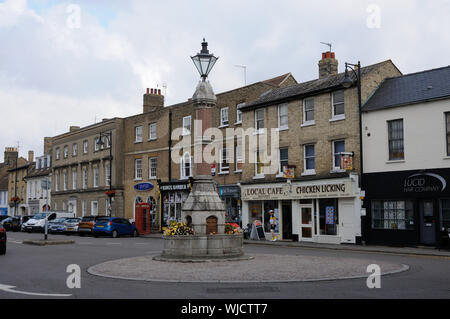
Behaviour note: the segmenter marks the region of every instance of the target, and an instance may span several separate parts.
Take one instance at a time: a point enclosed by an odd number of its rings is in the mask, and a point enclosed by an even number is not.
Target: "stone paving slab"
[[[175,263],[157,261],[153,259],[154,255],[115,260],[102,263],[89,268],[88,273],[99,276],[120,279],[147,281],[171,282],[231,283],[262,282],[293,282],[347,279],[368,277],[367,266],[373,264],[378,264],[383,275],[401,272],[410,269],[407,265],[375,260],[377,259],[344,258],[298,255],[249,254],[254,259],[241,261],[212,261],[201,263]]]

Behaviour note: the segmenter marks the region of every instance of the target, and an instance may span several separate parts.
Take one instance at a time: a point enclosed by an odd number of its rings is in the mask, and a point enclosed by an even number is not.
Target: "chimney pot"
[[[338,71],[338,60],[335,59],[335,53],[330,51],[329,51],[322,53],[322,58],[319,62],[319,79],[326,78],[330,76],[337,75]]]
[[[146,89],[146,94],[149,94],[149,88]]]
[[[30,163],[34,161],[34,151],[30,150],[29,152],[28,150],[28,162],[30,162]]]

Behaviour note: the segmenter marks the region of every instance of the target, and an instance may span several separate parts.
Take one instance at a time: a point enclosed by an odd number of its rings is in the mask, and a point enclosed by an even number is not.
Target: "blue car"
[[[129,235],[135,237],[139,236],[137,229],[134,224],[130,223],[128,219],[113,217],[102,217],[97,219],[93,228],[92,231],[93,236],[96,237],[100,235],[105,235],[110,236],[114,238],[124,235]]]

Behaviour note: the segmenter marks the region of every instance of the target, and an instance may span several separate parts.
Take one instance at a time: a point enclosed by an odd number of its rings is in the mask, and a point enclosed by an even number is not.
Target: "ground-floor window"
[[[389,229],[414,230],[414,216],[413,201],[408,201],[377,200],[372,202],[372,229]]]
[[[446,229],[450,228],[450,199],[442,199],[441,202],[441,215],[442,227]]]
[[[338,209],[338,199],[319,199],[319,215],[320,235],[331,235],[335,236],[338,235],[339,214]]]
[[[163,216],[162,227],[168,227],[171,221],[181,222],[181,210],[182,204],[187,198],[189,194],[188,192],[168,192],[163,195]]]
[[[278,232],[279,226],[279,216],[278,201],[250,201],[248,206],[249,208],[249,223],[253,224],[254,220],[259,220],[264,226],[264,232],[270,232],[270,218],[269,211],[274,209],[274,214],[277,219],[277,224],[275,232]]]

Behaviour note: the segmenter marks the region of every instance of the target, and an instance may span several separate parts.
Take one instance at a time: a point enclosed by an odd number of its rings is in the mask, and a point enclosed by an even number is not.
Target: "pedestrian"
[[[276,221],[276,217],[274,216],[274,212],[275,211],[271,210],[269,212],[270,217],[269,220],[270,225],[270,229],[272,236],[271,242],[272,241],[276,241],[277,239],[276,234],[275,236]]]

